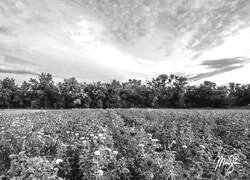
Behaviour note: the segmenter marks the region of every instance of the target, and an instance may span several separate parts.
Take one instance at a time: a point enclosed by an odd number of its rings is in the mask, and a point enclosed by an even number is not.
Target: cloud
[[[169,1],[166,1],[165,6],[160,7],[163,9],[159,16],[159,27],[165,32],[163,44],[163,49],[169,52],[169,45],[175,44],[177,40],[182,39],[188,33],[192,33],[192,35],[186,42],[183,47],[184,47],[195,52],[203,52],[221,45],[224,43],[226,38],[231,36],[239,32],[239,30],[243,29],[250,25],[250,11],[248,10],[250,7],[250,2],[246,0],[238,1],[216,0],[212,1],[208,0],[197,0],[191,1],[181,0],[169,4]],[[166,8],[167,5],[171,7],[172,8]]]
[[[117,42],[124,43],[135,43],[152,32],[161,34],[162,38],[162,42],[161,48],[165,50],[168,56],[176,48],[184,48],[198,52],[199,52],[219,46],[225,42],[225,38],[237,33],[241,29],[250,25],[250,3],[248,0],[234,1],[234,2],[226,0],[192,0],[194,1],[182,0],[175,1],[169,0],[156,0],[152,1],[148,0],[133,1],[115,0],[117,1],[109,0],[105,1],[91,0],[82,0],[81,3],[82,8],[90,15],[97,18],[103,25],[105,25],[110,34]]]
[[[6,56],[0,56],[0,73],[10,74],[23,75],[21,74],[33,75],[37,75],[40,74],[33,69],[38,65],[28,60],[19,57],[8,55],[4,55]]]
[[[12,30],[6,27],[2,26],[0,26],[0,35],[3,34],[3,35],[16,36],[12,31]]]
[[[226,67],[224,68],[219,70],[215,70],[211,72],[203,73],[190,77],[188,77],[188,80],[193,81],[195,81],[203,79],[217,75],[222,74],[226,72],[227,72],[237,69],[244,67],[243,65],[238,65],[240,66],[236,66]]]
[[[9,0],[0,2],[0,34],[1,38],[0,45],[0,59],[3,55],[1,64],[13,70],[26,67],[39,72],[47,72],[65,77],[71,75],[80,78],[96,79],[105,74],[104,78],[138,76],[134,73],[142,73],[144,77],[156,75],[160,72],[165,73],[183,72],[187,74],[196,73],[193,78],[209,77],[222,72],[230,71],[244,64],[240,59],[210,60],[200,63],[202,59],[218,59],[223,57],[249,56],[240,50],[249,46],[248,33],[244,34],[245,43],[243,47],[243,40],[235,41],[215,54],[213,49],[239,34],[248,26],[250,27],[250,0],[237,1],[219,0],[180,0],[176,1],[170,0],[101,0],[36,0],[32,1],[24,0]],[[16,37],[9,35],[15,33]],[[190,68],[184,68],[189,64]],[[119,77],[114,74],[118,73]]]
[[[250,58],[244,57],[236,57],[232,58],[226,58],[215,60],[208,60],[204,61],[199,65],[207,66],[208,68],[217,69],[224,69],[224,68],[232,66],[236,64],[243,64],[249,61],[250,61]]]
[[[209,69],[213,69],[213,71],[208,72],[199,74],[194,76],[189,76],[189,80],[195,81],[210,77],[227,72],[244,67],[244,63],[245,64],[250,62],[250,58],[246,57],[236,57],[232,58],[227,58],[215,60],[208,60],[204,61],[199,65],[204,66]]]
[[[2,63],[6,64],[21,65],[29,65],[34,66],[38,64],[35,63],[30,61],[23,58],[18,57],[10,55],[6,55],[4,56],[0,56],[0,64],[2,60]]]
[[[32,75],[38,75],[40,74],[36,72],[31,70],[25,69],[18,69],[6,68],[2,66],[0,66],[0,73],[15,74],[19,75],[23,74]]]

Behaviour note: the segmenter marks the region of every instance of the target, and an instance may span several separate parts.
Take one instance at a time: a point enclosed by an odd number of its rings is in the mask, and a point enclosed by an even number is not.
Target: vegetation
[[[73,110],[53,111],[17,114],[1,114],[0,119],[0,175],[0,179],[56,179],[77,180],[81,179],[96,180],[112,179],[116,180],[135,179],[139,180],[180,179],[250,179],[250,143],[249,139],[250,117],[250,112],[241,110],[183,110],[171,109],[167,110],[123,109],[85,109],[83,110]]]
[[[32,79],[23,82],[21,86],[17,86],[14,79],[6,78],[0,81],[0,108],[42,108],[46,109],[85,108],[170,108],[224,108],[249,106],[250,102],[250,84],[246,85],[231,83],[225,86],[218,86],[212,82],[206,81],[198,86],[189,86],[186,78],[174,75],[167,75],[163,74],[143,84],[141,80],[131,79],[124,83],[114,80],[109,83],[96,82],[92,83],[83,83],[78,81],[74,78],[64,79],[64,81],[56,84],[53,81],[51,74],[42,73],[38,78],[38,80]]]

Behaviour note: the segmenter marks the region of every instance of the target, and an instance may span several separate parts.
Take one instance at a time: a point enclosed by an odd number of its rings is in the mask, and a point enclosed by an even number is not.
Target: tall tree
[[[39,75],[39,81],[37,89],[38,98],[39,98],[40,107],[47,108],[52,108],[57,106],[57,102],[59,93],[58,88],[56,87],[51,74],[47,73],[41,73],[43,74]]]
[[[87,94],[84,91],[84,85],[79,83],[73,76],[72,78],[66,79],[61,83],[58,84],[59,89],[61,97],[61,103],[63,108],[67,108],[84,107],[88,107],[90,106],[86,103],[90,103],[87,101],[86,100],[84,106],[83,104],[84,100],[88,98]]]
[[[0,82],[0,107],[3,108],[14,108],[16,107],[15,103],[16,97],[18,93],[17,94],[18,88],[19,87],[15,84],[15,80],[12,78],[6,78],[1,81]]]

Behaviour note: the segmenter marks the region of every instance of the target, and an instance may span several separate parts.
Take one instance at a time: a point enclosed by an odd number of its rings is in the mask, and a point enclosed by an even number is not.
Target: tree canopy
[[[206,81],[197,86],[190,86],[187,79],[183,77],[171,74],[171,75],[162,74],[145,83],[140,80],[134,79],[130,79],[126,82],[120,82],[116,80],[109,82],[94,82],[92,83],[80,82],[75,78],[64,79],[63,82],[55,83],[51,74],[47,73],[43,73],[36,79],[30,79],[29,81],[25,81],[19,86],[15,83],[15,79],[7,78],[0,80],[0,108],[39,108],[46,109],[89,108],[224,108],[249,106],[250,102],[250,84],[245,84],[229,83],[228,85],[218,86],[214,82]]]

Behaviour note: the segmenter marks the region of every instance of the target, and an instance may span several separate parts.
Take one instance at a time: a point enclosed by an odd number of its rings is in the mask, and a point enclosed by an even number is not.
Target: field
[[[250,111],[244,110],[177,110],[127,109],[85,109],[81,110],[43,111],[0,111],[0,171],[1,179],[67,179],[72,180],[86,179],[108,180],[106,179],[121,180],[134,179],[138,180],[193,179],[250,179]]]

